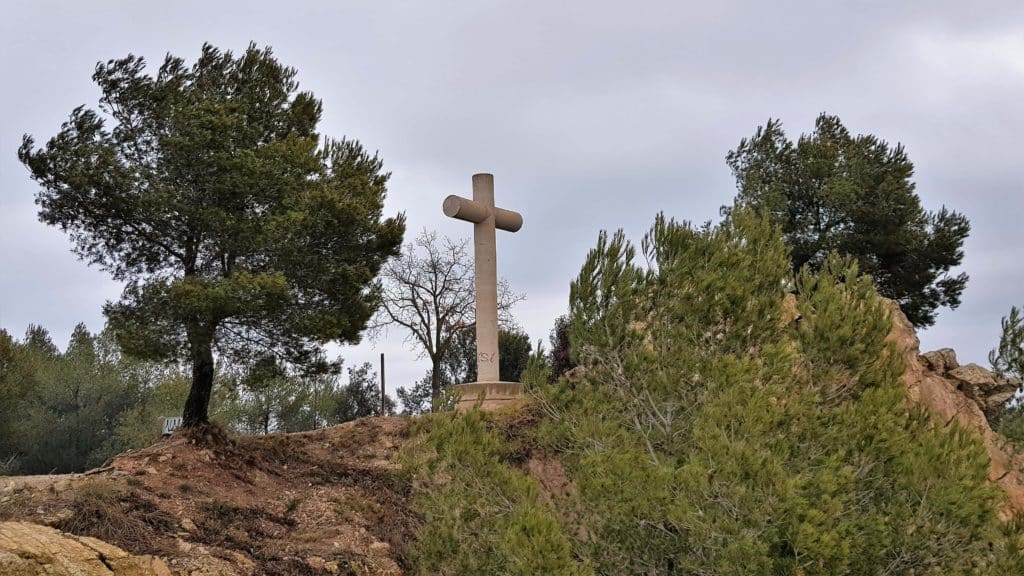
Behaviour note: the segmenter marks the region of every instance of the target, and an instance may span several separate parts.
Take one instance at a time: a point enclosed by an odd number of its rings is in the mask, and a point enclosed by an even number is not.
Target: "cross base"
[[[488,382],[478,382],[466,383],[452,386],[452,390],[460,395],[460,399],[456,406],[457,410],[461,412],[469,411],[478,404],[481,410],[490,411],[521,403],[525,398],[523,384],[514,382],[490,381]]]

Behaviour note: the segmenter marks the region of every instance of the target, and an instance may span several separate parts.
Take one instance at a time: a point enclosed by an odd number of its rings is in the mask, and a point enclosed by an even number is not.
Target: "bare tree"
[[[391,260],[382,270],[382,303],[370,333],[377,337],[388,325],[398,325],[408,332],[406,340],[431,360],[431,388],[432,398],[437,399],[441,391],[441,365],[459,332],[475,325],[475,304],[474,263],[467,249],[467,240],[457,241],[423,230],[413,242],[405,246],[400,256]],[[525,298],[521,295],[513,293],[503,278],[498,285],[499,324],[505,327],[515,327],[510,311],[513,305]]]

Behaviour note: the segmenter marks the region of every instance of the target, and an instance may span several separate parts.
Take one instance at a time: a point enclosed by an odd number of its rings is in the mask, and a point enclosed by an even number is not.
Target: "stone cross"
[[[453,195],[448,196],[443,202],[443,211],[446,216],[474,223],[474,241],[476,309],[477,365],[477,382],[496,382],[500,381],[499,370],[497,298],[496,241],[496,228],[514,233],[522,227],[523,219],[519,213],[495,207],[493,175],[483,173],[472,175],[473,195],[472,200]]]

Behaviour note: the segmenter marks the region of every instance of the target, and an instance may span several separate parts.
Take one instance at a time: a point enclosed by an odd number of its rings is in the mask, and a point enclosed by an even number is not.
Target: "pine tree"
[[[920,409],[908,409],[900,357],[888,342],[889,312],[870,279],[860,274],[855,259],[831,256],[793,276],[788,248],[777,229],[749,209],[733,208],[722,225],[697,227],[659,217],[641,244],[647,266],[636,263],[636,250],[621,233],[602,234],[571,288],[572,346],[583,368],[581,377],[539,390],[547,416],[540,433],[549,448],[559,452],[577,492],[555,506],[574,510],[566,533],[573,535],[573,553],[601,574],[862,574],[989,573],[1020,562],[1020,550],[997,520],[998,494],[987,481],[988,459],[979,440],[964,431],[936,426]],[[792,322],[783,305],[789,290],[800,319]]]
[[[971,228],[966,217],[943,207],[937,212],[926,212],[921,206],[912,178],[914,166],[901,145],[892,146],[872,135],[851,135],[836,116],[819,115],[813,133],[801,136],[795,143],[787,138],[779,121],[771,120],[728,154],[726,159],[737,180],[739,204],[767,212],[781,228],[792,249],[792,269],[797,272],[806,264],[818,270],[832,250],[855,257],[862,272],[873,277],[881,295],[897,301],[910,321],[918,328],[934,324],[938,307],[957,308],[969,276],[950,272],[963,261],[963,243]]]
[[[382,171],[382,161],[353,140],[322,139],[316,131],[323,105],[310,93],[297,91],[296,71],[277,62],[269,48],[260,50],[254,44],[237,56],[205,44],[197,61],[189,67],[181,58],[168,55],[155,75],[146,75],[144,59],[134,56],[98,64],[93,78],[102,92],[98,111],[78,106],[58,134],[37,150],[32,136],[25,136],[18,155],[41,187],[37,197],[42,220],[69,233],[77,254],[126,284],[121,299],[104,310],[125,351],[144,358],[188,360],[192,368],[192,385],[184,410],[184,426],[206,423],[214,376],[214,353],[244,363],[268,354],[313,371],[322,369],[320,346],[328,341],[355,342],[379,303],[379,293],[372,282],[386,259],[397,254],[404,230],[404,218],[381,218],[388,174]]]

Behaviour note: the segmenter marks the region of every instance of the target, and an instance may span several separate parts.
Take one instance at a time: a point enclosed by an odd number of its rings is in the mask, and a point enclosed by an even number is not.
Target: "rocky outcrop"
[[[24,522],[0,522],[0,574],[7,576],[171,576],[171,572],[160,559],[149,556],[133,556],[121,549],[93,538],[69,535],[52,528]]]
[[[976,402],[989,419],[1001,409],[1014,395],[1020,388],[1020,381],[1003,378],[975,364],[969,364],[949,371],[946,376],[957,381],[959,390]]]
[[[948,348],[921,354],[919,348],[920,342],[912,326],[895,302],[889,302],[893,325],[889,337],[903,356],[905,364],[903,380],[907,387],[910,400],[921,404],[944,426],[957,425],[978,435],[983,441],[990,458],[989,479],[1005,491],[1008,497],[1007,506],[1003,511],[1004,517],[1024,512],[1024,457],[1015,453],[1002,437],[990,428],[988,417],[1020,388],[1020,382],[1002,378],[975,364],[960,366],[954,351]]]
[[[957,360],[955,351],[949,348],[943,349],[925,353],[920,356],[919,361],[935,373],[957,383],[957,389],[976,403],[989,420],[1009,400],[1021,387],[1021,382],[1016,379],[1003,377],[973,363],[961,366]]]

